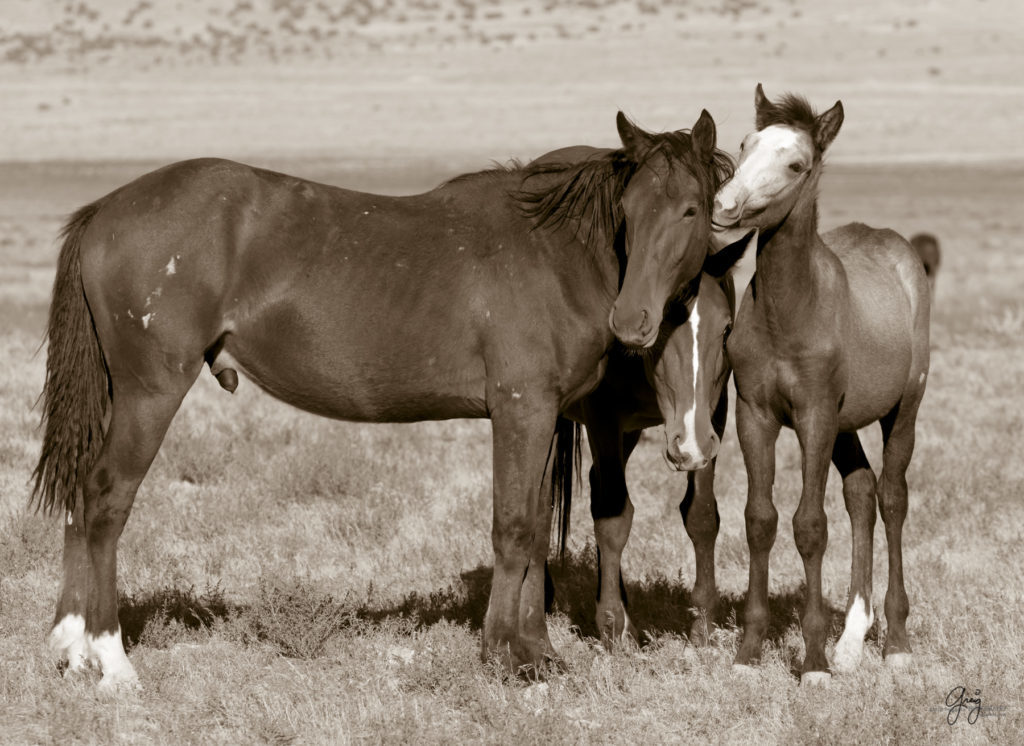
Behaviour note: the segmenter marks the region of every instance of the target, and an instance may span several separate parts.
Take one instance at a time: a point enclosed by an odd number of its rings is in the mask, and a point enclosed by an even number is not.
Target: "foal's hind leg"
[[[843,672],[853,671],[862,656],[864,637],[874,621],[872,606],[872,583],[873,535],[877,506],[875,495],[876,481],[857,434],[850,432],[839,434],[833,447],[832,460],[843,478],[843,496],[851,522],[852,538],[852,568],[844,630],[835,648],[834,663],[836,670]]]
[[[883,465],[877,488],[879,505],[886,532],[889,566],[885,606],[887,629],[883,655],[890,665],[901,666],[909,664],[911,651],[905,623],[909,612],[909,604],[904,585],[902,557],[902,530],[908,507],[908,489],[905,475],[912,456],[915,440],[915,422],[922,391],[912,397],[905,397],[897,407],[880,420],[883,438]]]
[[[85,629],[89,656],[104,672],[100,684],[105,687],[137,683],[137,676],[124,651],[117,614],[116,563],[117,543],[130,511],[137,490],[159,448],[167,428],[183,397],[200,370],[201,358],[189,371],[177,373],[175,382],[147,378],[145,385],[135,377],[114,379],[111,421],[101,452],[86,481],[84,492],[84,516],[86,540],[89,558],[89,591]]]

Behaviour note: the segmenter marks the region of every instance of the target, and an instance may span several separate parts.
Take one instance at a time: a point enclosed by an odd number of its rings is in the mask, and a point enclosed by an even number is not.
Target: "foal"
[[[684,293],[672,303],[653,352],[640,356],[617,350],[612,351],[604,378],[596,390],[569,409],[565,414],[586,427],[593,463],[590,470],[591,506],[598,552],[597,629],[606,646],[627,635],[638,638],[626,609],[627,599],[621,573],[621,557],[630,532],[634,510],[625,481],[625,467],[643,429],[665,423],[666,461],[676,470],[688,472],[685,495],[679,507],[685,528],[695,548],[696,574],[692,598],[698,614],[691,627],[691,640],[704,643],[708,636],[707,622],[715,616],[718,600],[715,578],[714,551],[720,520],[713,488],[716,457],[726,424],[728,401],[726,384],[730,370],[723,346],[732,322],[735,301],[731,275],[719,280],[706,274],[699,278],[698,293]],[[567,536],[571,489],[562,491],[560,508],[562,548]]]
[[[837,670],[855,668],[873,618],[871,603],[872,537],[877,501],[886,529],[890,570],[885,605],[888,628],[883,654],[891,665],[909,663],[910,649],[905,626],[908,609],[902,566],[902,529],[907,510],[906,471],[913,451],[917,411],[924,392],[929,360],[929,287],[922,264],[913,248],[896,233],[853,223],[819,237],[817,229],[817,190],[824,154],[844,120],[840,101],[818,117],[804,98],[791,95],[770,103],[759,84],[755,93],[756,131],[744,139],[736,173],[717,193],[714,215],[716,225],[759,228],[755,275],[745,293],[727,351],[735,373],[737,431],[748,475],[748,498],[745,514],[751,562],[743,639],[735,661],[739,666],[758,661],[768,624],[768,562],[779,516],[772,502],[776,439],[783,424],[796,430],[802,453],[803,491],[793,522],[795,539],[806,573],[806,604],[801,621],[806,648],[801,677],[804,683],[827,683],[830,673],[824,650],[828,621],[822,602],[821,565],[828,535],[823,500],[830,457],[842,476],[844,499],[852,522],[853,558],[845,628],[834,653]],[[877,485],[856,430],[878,420],[884,440],[883,467]]]

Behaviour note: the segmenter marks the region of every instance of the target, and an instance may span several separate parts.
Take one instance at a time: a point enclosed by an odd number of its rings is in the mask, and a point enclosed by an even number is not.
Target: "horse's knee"
[[[804,511],[798,510],[793,519],[794,538],[798,551],[804,559],[819,556],[823,553],[827,540],[827,519],[824,510]]]
[[[758,549],[768,548],[773,544],[776,535],[778,516],[777,510],[769,503],[763,506],[752,505],[749,501],[745,513],[745,520],[748,543],[751,548]]]
[[[877,489],[879,508],[883,519],[887,524],[893,521],[902,522],[906,517],[908,506],[908,491],[905,476],[901,475],[894,478],[883,474],[878,485]]]

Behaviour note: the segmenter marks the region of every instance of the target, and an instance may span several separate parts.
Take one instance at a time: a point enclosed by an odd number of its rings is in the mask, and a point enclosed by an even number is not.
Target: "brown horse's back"
[[[146,175],[103,199],[82,247],[83,283],[113,378],[142,377],[149,386],[178,388],[181,376],[196,376],[204,358],[239,368],[275,397],[312,412],[342,419],[398,421],[486,415],[488,357],[522,361],[523,370],[508,369],[507,386],[527,377],[534,353],[558,362],[550,347],[565,344],[553,330],[544,338],[529,319],[542,307],[569,327],[578,324],[579,307],[565,308],[567,293],[556,284],[573,279],[568,267],[561,278],[543,233],[533,233],[508,199],[481,203],[457,198],[459,190],[481,189],[481,183],[452,183],[418,196],[390,197],[354,192],[227,161],[208,159],[177,163]],[[573,343],[597,347],[606,341],[588,338]],[[591,307],[596,320],[604,300],[596,297]],[[583,326],[602,330],[599,319]],[[574,371],[581,381],[590,371]]]
[[[888,229],[875,229],[859,223],[852,223],[823,234],[822,239],[842,263],[848,283],[850,316],[847,329],[849,344],[845,345],[848,385],[841,419],[842,429],[860,428],[884,415],[898,403],[909,386],[924,382],[916,380],[927,370],[927,320],[929,297],[927,279],[915,251],[898,233]]]

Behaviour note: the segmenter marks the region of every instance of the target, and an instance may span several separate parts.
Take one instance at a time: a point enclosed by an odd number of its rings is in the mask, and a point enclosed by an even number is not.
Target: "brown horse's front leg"
[[[492,586],[484,626],[482,654],[485,661],[495,655],[516,674],[530,675],[538,670],[551,652],[545,630],[542,638],[521,636],[519,632],[521,598],[533,554],[539,550],[535,541],[538,525],[550,526],[550,514],[544,522],[541,513],[551,511],[546,507],[544,489],[547,458],[557,416],[557,403],[533,400],[509,387],[512,393],[492,406],[494,482],[492,539],[495,557]],[[536,573],[541,580],[527,585],[527,605],[533,604],[544,624],[543,566],[541,562]],[[547,538],[544,532],[545,555]]]

